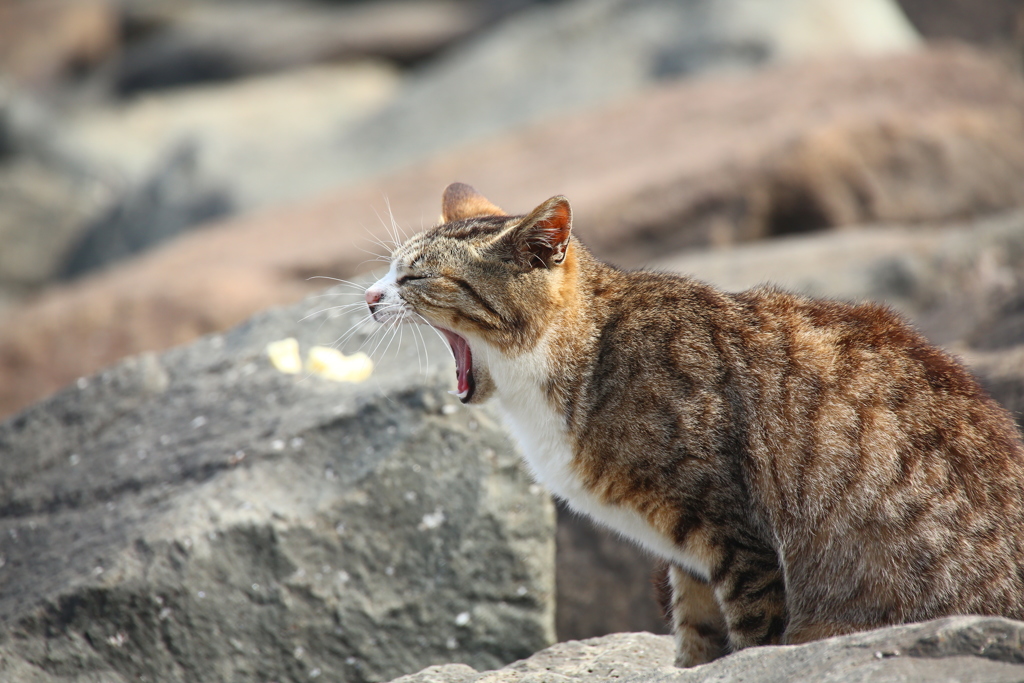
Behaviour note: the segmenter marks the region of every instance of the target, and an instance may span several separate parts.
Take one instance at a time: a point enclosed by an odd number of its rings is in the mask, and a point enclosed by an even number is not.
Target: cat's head
[[[441,224],[412,237],[394,251],[389,272],[366,291],[366,299],[375,320],[426,323],[438,329],[448,341],[456,360],[458,388],[455,393],[463,403],[485,401],[494,391],[494,385],[483,358],[493,351],[511,357],[532,349],[558,311],[572,285],[578,247],[571,235],[571,210],[565,197],[554,196],[524,216],[510,216],[467,185],[455,182],[443,194]]]

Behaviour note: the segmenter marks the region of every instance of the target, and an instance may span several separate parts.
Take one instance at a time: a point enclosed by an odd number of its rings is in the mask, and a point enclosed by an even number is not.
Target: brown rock
[[[415,230],[434,221],[441,189],[452,180],[469,181],[509,211],[525,211],[547,196],[562,192],[574,201],[579,235],[601,256],[629,266],[684,246],[728,243],[854,222],[923,221],[974,215],[1024,203],[1024,84],[1001,67],[965,49],[948,49],[894,57],[835,61],[776,69],[753,76],[671,85],[609,108],[559,119],[456,152],[369,184],[347,188],[308,203],[241,218],[179,240],[138,260],[70,287],[56,288],[0,322],[0,414],[12,411],[124,355],[168,346],[237,323],[259,308],[296,299],[320,283],[305,281],[311,275],[351,276],[372,259],[362,249],[373,234],[387,240],[386,205],[399,225]]]
[[[119,43],[117,13],[109,0],[0,0],[0,74],[6,74],[23,85],[39,87],[49,85],[62,77],[87,67],[94,66],[113,53]]]

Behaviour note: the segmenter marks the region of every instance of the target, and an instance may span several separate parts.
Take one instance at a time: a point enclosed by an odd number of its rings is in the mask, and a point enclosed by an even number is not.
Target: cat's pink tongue
[[[461,336],[443,328],[438,328],[449,342],[456,362],[457,386],[457,391],[453,392],[463,401],[468,400],[472,392],[472,355],[467,341]]]
[[[456,349],[457,381],[458,382],[457,389],[460,396],[468,396],[468,392],[470,387],[469,380],[469,371],[471,367],[471,353],[468,344],[463,340],[460,348]]]

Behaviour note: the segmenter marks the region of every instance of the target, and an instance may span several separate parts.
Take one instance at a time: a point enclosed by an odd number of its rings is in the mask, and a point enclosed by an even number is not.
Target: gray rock
[[[751,648],[694,669],[677,669],[672,666],[673,650],[671,637],[640,633],[617,634],[580,642],[563,642],[500,670],[474,674],[464,666],[452,665],[432,668],[398,679],[392,683],[506,683],[590,681],[685,683],[702,681],[758,683],[786,683],[797,681],[820,683],[849,683],[860,681],[903,683],[968,682],[986,683],[1015,682],[1024,679],[1024,623],[998,618],[969,616],[950,618],[850,635],[802,645]]]
[[[668,633],[668,626],[658,602],[656,582],[665,579],[664,571],[657,571],[658,561],[631,541],[560,505],[558,509],[556,564],[556,632],[559,640],[575,640],[594,637],[622,631],[647,631],[657,633]]]
[[[107,210],[91,220],[69,251],[58,275],[66,279],[74,278],[117,261],[140,253],[202,224],[227,215],[234,209],[229,192],[205,179],[197,168],[198,147],[189,141],[185,141],[172,148],[154,170],[136,186],[129,186]]]
[[[485,8],[456,0],[391,0],[351,3],[297,2],[277,0],[260,0],[256,2],[217,2],[157,3],[155,8],[129,2],[128,20],[145,25],[148,18],[149,37],[130,45],[117,61],[114,74],[115,88],[122,94],[207,81],[217,81],[322,62],[365,57],[380,57],[403,61],[422,59],[478,28],[491,17]]]
[[[336,161],[332,147],[337,131],[384,106],[396,92],[401,77],[397,69],[383,62],[359,62],[308,67],[211,86],[181,87],[136,98],[127,102],[87,109],[69,118],[64,132],[70,144],[98,166],[111,169],[129,178],[140,178],[158,163],[159,154],[185,138],[197,145],[197,164],[202,176],[228,189],[241,211],[297,199],[332,186]]]
[[[1024,344],[995,351],[984,351],[962,348],[958,349],[958,353],[978,378],[983,386],[993,398],[1010,411],[1021,429],[1024,412]]]
[[[108,199],[102,181],[85,162],[66,150],[58,141],[59,126],[48,109],[39,102],[19,93],[0,80],[0,246],[0,308],[35,292],[53,279],[87,220],[94,216]]]
[[[0,276],[0,300],[9,296],[12,302],[36,291],[54,279],[66,255],[81,234],[83,226],[99,209],[95,200],[98,183],[93,179],[68,172],[67,168],[37,158],[16,157],[0,165]]]
[[[927,38],[942,40],[956,39],[998,48],[1008,48],[1012,45],[1016,52],[1015,61],[1019,62],[1024,55],[1020,52],[1024,44],[1024,37],[1019,30],[1020,22],[1024,17],[1024,8],[1018,0],[992,0],[982,3],[966,3],[961,0],[898,0],[899,4],[917,29]]]
[[[363,384],[338,383],[307,374],[285,375],[272,367],[264,351],[268,342],[296,335],[303,350],[353,332],[347,351],[372,341],[355,316],[299,318],[326,306],[320,299],[258,316],[236,329],[163,354],[135,357],[77,384],[0,425],[0,679],[15,681],[154,681],[383,680],[434,664],[457,662],[488,669],[528,655],[553,641],[554,515],[550,499],[531,484],[505,434],[487,410],[468,410],[444,392],[452,386],[451,362],[437,340],[428,341],[429,357],[405,335]]]
[[[1018,210],[972,221],[918,227],[878,226],[780,238],[767,242],[719,249],[697,250],[654,263],[656,267],[692,275],[729,291],[739,291],[765,282],[811,295],[844,299],[884,301],[911,318],[934,343],[949,344],[972,338],[1000,320],[1024,286],[1024,213]],[[1013,338],[1009,324],[998,339]]]
[[[917,44],[916,33],[890,0],[873,0],[850,3],[839,0],[635,0],[573,0],[548,7],[537,7],[510,18],[495,29],[451,50],[416,76],[392,106],[344,134],[337,147],[339,175],[349,178],[385,171],[454,146],[464,144],[559,113],[578,110],[628,95],[663,79],[744,70],[778,61],[821,55],[905,49]]]

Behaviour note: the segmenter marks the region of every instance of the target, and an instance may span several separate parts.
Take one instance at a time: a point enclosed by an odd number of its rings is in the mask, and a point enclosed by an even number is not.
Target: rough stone
[[[111,56],[119,46],[118,20],[114,5],[110,0],[36,0],[32,2],[17,0],[0,0],[0,73],[25,87],[36,89],[47,89],[83,70],[96,66]]]
[[[698,250],[654,262],[655,267],[688,274],[732,292],[767,283],[812,295],[856,301],[871,300],[885,302],[909,317],[936,344],[965,342],[986,348],[1024,343],[1024,335],[1014,338],[1007,312],[1024,291],[1024,214],[1020,210],[988,218],[960,223],[921,227],[889,225],[788,237],[767,242],[726,248]],[[977,341],[1002,339],[1005,343],[986,345]],[[998,335],[982,332],[1000,326]]]
[[[234,207],[229,192],[204,178],[197,164],[198,148],[186,141],[169,149],[164,159],[136,186],[130,186],[102,213],[89,221],[69,250],[58,273],[63,279],[71,279],[147,250],[180,234],[231,213]]]
[[[997,48],[1013,46],[1018,64],[1024,65],[1024,51],[1024,8],[1018,0],[989,0],[983,3],[976,3],[969,0],[898,0],[899,4],[915,27],[928,39],[957,39]]]
[[[383,62],[362,62],[308,67],[221,84],[177,88],[160,92],[150,92],[114,106],[89,109],[68,120],[64,133],[69,143],[98,166],[111,168],[129,178],[141,177],[158,163],[159,155],[185,139],[196,146],[199,174],[228,189],[239,211],[298,199],[335,186],[331,171],[336,165],[333,145],[341,129],[384,105],[397,90],[400,80],[399,71]]]
[[[0,245],[0,307],[12,306],[52,281],[76,238],[87,221],[98,213],[109,200],[112,193],[100,177],[78,158],[68,153],[57,140],[58,126],[46,107],[0,82]]]
[[[590,519],[558,505],[556,548],[556,632],[559,640],[579,640],[624,631],[647,631],[655,633],[668,633],[668,625],[659,606],[654,582],[662,577],[656,575],[657,561],[634,543],[599,525]]]
[[[222,80],[328,61],[372,57],[408,61],[424,58],[472,32],[492,17],[485,6],[452,0],[380,0],[373,2],[338,4],[273,0],[237,3],[209,2],[178,3],[171,7],[159,8],[150,19],[151,35],[129,46],[120,57],[114,71],[115,88],[123,94],[205,81]]]
[[[793,681],[813,681],[817,683],[849,683],[867,681],[886,683],[995,683],[1020,681],[1024,673],[1024,623],[998,618],[969,616],[949,618],[850,635],[802,645],[750,648],[691,670],[672,667],[673,649],[671,637],[640,633],[617,634],[580,642],[561,643],[497,671],[477,673],[459,665],[435,667],[397,679],[392,683],[532,683],[542,681],[575,681],[635,683],[685,683],[707,681],[758,683],[789,683]]]
[[[897,6],[889,0],[780,0],[769,4],[755,0],[689,0],[574,0],[556,5],[535,7],[516,15],[465,45],[460,45],[420,71],[388,108],[346,133],[336,147],[339,178],[355,178],[392,169],[454,146],[468,144],[517,126],[635,94],[659,81],[679,77],[743,71],[777,62],[841,54],[878,53],[916,47],[918,37]]]
[[[1024,428],[1024,373],[1024,344],[995,351],[988,351],[966,348],[957,349],[958,353],[966,362],[988,392],[1014,415],[1019,428]]]
[[[610,107],[554,121],[446,155],[379,180],[345,188],[306,203],[257,214],[181,238],[154,253],[70,288],[56,288],[6,316],[0,326],[0,413],[9,412],[127,354],[164,347],[234,324],[266,306],[291,301],[310,291],[309,275],[352,276],[373,259],[373,237],[388,241],[391,221],[411,231],[433,222],[442,188],[454,180],[469,182],[510,211],[526,211],[548,196],[561,192],[572,199],[577,233],[602,257],[625,266],[638,265],[683,247],[729,243],[771,236],[798,227],[836,227],[836,222],[922,222],[974,216],[1024,204],[1024,84],[1004,69],[966,49],[948,49],[896,57],[834,61],[769,70],[756,75],[669,85]]]
[[[162,354],[138,356],[78,383],[0,426],[0,679],[15,681],[158,681],[383,680],[434,664],[458,662],[489,669],[530,654],[553,641],[554,512],[548,496],[531,484],[507,438],[488,410],[467,410],[445,392],[452,384],[449,354],[435,338],[414,346],[410,334],[383,356],[370,380],[356,385],[275,371],[264,352],[268,342],[295,335],[304,353],[313,343],[329,343],[352,331],[346,351],[378,339],[357,324],[361,315],[332,315],[333,296],[261,314],[241,327]]]
[[[0,164],[0,245],[0,299],[8,298],[11,304],[49,284],[60,270],[61,264],[81,231],[83,224],[99,209],[91,191],[97,184],[94,179],[69,173],[60,167],[40,159],[18,158]]]

